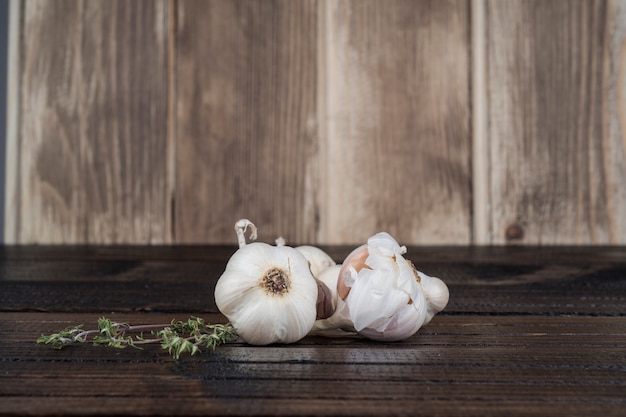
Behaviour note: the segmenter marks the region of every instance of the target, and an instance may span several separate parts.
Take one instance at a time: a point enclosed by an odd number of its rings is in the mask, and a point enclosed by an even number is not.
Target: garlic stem
[[[249,226],[250,230],[251,229],[249,238],[251,241],[256,240],[257,236],[257,228],[250,220],[246,219],[239,219],[235,224],[234,228],[236,232],[238,241],[239,248],[242,248],[246,246],[245,232]]]

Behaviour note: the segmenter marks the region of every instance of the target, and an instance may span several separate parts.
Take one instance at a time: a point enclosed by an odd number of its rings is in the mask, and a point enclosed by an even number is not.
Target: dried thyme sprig
[[[37,339],[37,343],[50,345],[59,349],[73,344],[91,341],[95,345],[122,348],[129,346],[140,349],[142,345],[160,343],[162,348],[168,351],[175,359],[179,359],[180,355],[186,352],[192,355],[207,349],[213,349],[217,346],[237,338],[236,330],[229,324],[206,324],[203,319],[195,317],[183,322],[174,320],[169,324],[141,325],[131,325],[112,321],[102,316],[98,321],[98,329],[88,330],[83,330],[81,325],[70,327],[50,335],[43,335]],[[149,338],[143,337],[146,332],[150,334]]]

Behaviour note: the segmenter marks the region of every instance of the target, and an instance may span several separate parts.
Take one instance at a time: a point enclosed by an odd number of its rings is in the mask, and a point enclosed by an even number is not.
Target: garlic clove
[[[339,273],[342,265],[334,265],[330,267],[325,269],[317,276],[317,280],[321,282],[324,286],[329,291],[326,295],[330,301],[331,305],[331,309],[334,313],[337,307],[337,285]]]
[[[325,319],[316,320],[310,334],[328,336],[337,336],[349,334],[357,335],[357,333],[354,327],[347,304],[341,299],[341,298],[337,298],[337,304],[333,314],[329,318]]]
[[[388,318],[383,318],[378,321],[373,323],[368,327],[360,330],[359,333],[368,338],[373,340],[388,341],[397,341],[405,339],[411,335],[415,334],[423,325],[426,317],[424,313],[426,303],[422,301],[423,302],[407,304],[402,307],[392,316]]]
[[[332,290],[321,281],[319,279],[315,278],[316,283],[318,288],[318,294],[316,306],[317,315],[316,318],[319,319],[324,319],[330,317],[334,312],[333,295]]]
[[[311,272],[316,279],[318,287],[317,314],[317,319],[325,319],[331,316],[334,311],[336,303],[332,303],[333,291],[323,282],[317,279],[318,275],[330,267],[336,265],[336,262],[325,252],[316,246],[303,245],[294,248],[306,258],[309,263]],[[336,288],[336,283],[335,283],[332,288]]]
[[[342,265],[335,265],[322,271],[318,277],[332,292],[333,314],[329,317],[325,319],[317,319],[311,332],[313,334],[327,336],[345,336],[348,332],[356,334],[355,330],[346,305],[344,301],[338,297],[337,290],[337,283]]]
[[[215,293],[215,300],[219,310],[228,318],[244,341],[254,345],[264,345],[272,343],[292,343],[304,337],[311,330],[316,318],[316,304],[318,296],[318,286],[310,271],[308,262],[301,253],[291,247],[285,246],[276,247],[263,243],[250,243],[240,248],[229,260],[224,272],[216,284]]]
[[[449,290],[445,283],[440,279],[436,277],[432,277],[420,271],[416,271],[420,277],[421,285],[425,295],[428,307],[426,320],[424,324],[427,324],[437,313],[441,311],[447,306],[449,299]]]
[[[336,262],[325,252],[321,249],[315,246],[303,245],[294,248],[297,250],[309,261],[312,274],[316,277],[324,270],[332,266],[336,265]]]
[[[355,285],[353,285],[346,301],[349,306],[355,329],[358,331],[366,327],[370,327],[381,318],[388,318],[396,314],[399,308],[409,303],[410,299],[408,294],[397,289],[389,279],[390,275],[388,271],[380,269],[376,270],[363,269],[355,278]],[[350,273],[357,275],[353,268]]]

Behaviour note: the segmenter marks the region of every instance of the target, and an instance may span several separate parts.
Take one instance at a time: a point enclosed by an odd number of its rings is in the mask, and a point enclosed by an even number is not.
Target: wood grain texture
[[[218,347],[214,352],[182,357],[177,362],[156,345],[118,350],[85,344],[60,350],[33,343],[41,335],[83,323],[85,329],[92,328],[101,316],[129,324],[157,324],[199,316],[214,324],[227,321],[211,304],[212,289],[234,248],[230,246],[149,247],[75,246],[24,246],[0,248],[0,413],[4,415],[314,415],[483,416],[487,415],[596,416],[622,416],[626,401],[623,388],[626,381],[626,315],[626,247],[540,247],[518,246],[486,247],[409,247],[407,255],[420,270],[441,276],[450,287],[450,305],[413,336],[401,342],[383,343],[353,337],[329,338],[310,336],[290,345],[251,346],[239,341]],[[325,247],[336,260],[345,257],[350,247]]]
[[[487,2],[488,93],[490,188],[488,204],[491,208],[490,233],[492,243],[516,242],[542,244],[626,243],[626,135],[624,131],[624,83],[626,79],[626,11],[623,2],[603,1],[564,1]]]
[[[325,3],[324,73],[325,95],[321,104],[321,119],[325,124],[322,134],[322,197],[319,240],[326,243],[359,243],[376,231],[387,231],[403,243],[469,243],[471,239],[471,193],[469,79],[469,1],[400,1],[349,1]]]
[[[172,360],[156,346],[119,351],[91,346],[78,346],[59,351],[46,346],[27,346],[42,333],[49,333],[78,322],[93,323],[99,316],[82,314],[5,313],[0,315],[0,352],[7,360],[0,362],[0,410],[3,414],[64,415],[79,410],[82,415],[298,415],[400,415],[404,416],[505,415],[578,416],[594,415],[620,416],[624,406],[623,390],[625,359],[623,353],[626,341],[621,333],[624,317],[596,318],[546,317],[529,319],[517,317],[437,317],[415,337],[400,343],[387,344],[351,339],[328,339],[308,337],[295,344],[284,346],[256,347],[235,343],[219,347],[215,352]],[[173,316],[164,314],[152,315],[113,315],[116,320],[133,323],[167,323]],[[221,317],[208,315],[205,319],[219,321]]]
[[[248,217],[260,227],[260,239],[272,241],[281,234],[289,241],[314,241],[317,212],[311,181],[315,179],[314,155],[318,149],[317,118],[317,61],[316,57],[317,25],[316,3],[312,1],[183,1],[178,2],[177,55],[177,143],[176,242],[236,243],[233,226],[237,218]]]
[[[178,35],[178,92],[176,241],[187,243],[200,242],[221,243],[233,241],[232,223],[241,216],[254,220],[269,240],[281,235],[291,242],[330,243],[360,243],[379,230],[386,230],[405,243],[470,243],[471,234],[471,194],[469,112],[469,35],[467,2],[394,1],[390,2],[201,2],[179,2]]]
[[[218,313],[213,296],[215,284],[226,266],[226,262],[235,251],[234,246],[92,247],[47,246],[34,248],[27,246],[22,248],[10,248],[0,251],[0,263],[3,273],[0,279],[0,304],[2,311],[83,312],[115,311],[120,312],[184,312],[196,314]],[[610,316],[622,315],[626,308],[626,280],[622,272],[626,251],[618,248],[550,248],[528,247],[481,248],[439,247],[410,247],[406,256],[422,271],[433,276],[443,277],[452,288],[452,296],[444,314],[460,315],[464,314]],[[344,259],[352,247],[322,247],[338,262]]]
[[[626,241],[626,5],[618,0],[501,2],[497,1],[369,0],[173,1],[63,1],[14,0],[12,27],[18,29],[11,80],[6,201],[5,240],[20,243],[235,243],[232,226],[239,217],[248,217],[258,225],[264,242],[283,235],[289,243],[359,244],[377,231],[388,231],[403,244],[620,244]]]
[[[169,232],[165,225],[168,209],[166,184],[168,3],[164,1],[117,1],[97,2],[69,0],[57,2],[22,1],[20,64],[21,71],[19,128],[16,196],[9,196],[17,202],[7,216],[10,233],[18,243],[106,243],[131,242],[156,243],[169,241]]]

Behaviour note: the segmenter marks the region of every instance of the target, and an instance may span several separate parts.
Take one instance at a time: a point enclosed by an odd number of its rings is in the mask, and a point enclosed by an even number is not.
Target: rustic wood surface
[[[20,45],[20,109],[16,155],[8,155],[16,172],[6,173],[14,195],[9,195],[5,229],[8,241],[61,243],[82,242],[116,243],[125,242],[164,243],[169,239],[166,222],[169,205],[165,194],[167,125],[168,5],[167,1],[145,1],[129,2],[117,0],[104,2],[63,1],[55,2],[37,1],[13,2],[12,6],[21,6]]]
[[[449,1],[355,1],[325,2],[323,42],[320,48],[325,60],[323,107],[321,118],[326,125],[322,133],[322,151],[320,240],[327,243],[344,244],[364,241],[372,230],[386,230],[402,241],[422,244],[467,243],[471,241],[471,199],[469,67],[469,2]]]
[[[471,239],[470,107],[469,96],[469,2],[430,1],[354,2],[300,1],[195,1],[173,2],[95,5],[76,1],[41,3],[34,1],[19,2],[23,21],[17,46],[21,53],[21,110],[14,154],[19,163],[11,167],[7,241],[21,243],[232,243],[232,222],[248,216],[260,225],[262,237],[284,236],[290,241],[359,243],[375,229],[385,229],[407,243],[469,243]],[[62,15],[64,24],[58,27],[57,15]],[[149,18],[140,21],[144,7]]]
[[[308,181],[315,181],[311,164],[317,148],[317,9],[314,1],[237,1],[179,2],[177,21],[177,90],[176,241],[183,243],[232,243],[232,225],[238,218],[249,217],[259,224],[263,237],[283,234],[285,238],[292,240],[315,241],[316,193]]]
[[[375,231],[386,230],[405,244],[626,244],[626,6],[620,0],[577,1],[409,0],[267,0],[54,1],[13,0],[11,18],[11,77],[8,127],[5,238],[8,243],[232,243],[232,222],[247,216],[260,225],[262,238],[330,244],[358,244]]]
[[[2,247],[0,259],[0,415],[340,415],[460,415],[623,416],[626,378],[626,247],[410,247],[407,255],[422,271],[442,277],[449,285],[451,296],[448,308],[410,339],[396,343],[378,343],[356,338],[307,337],[294,345],[254,347],[238,342],[218,347],[215,351],[174,360],[157,346],[121,350],[83,345],[57,350],[34,343],[38,336],[82,323],[92,327],[100,315],[131,324],[165,323],[195,315],[217,323],[226,319],[216,312],[212,290],[234,248],[230,246],[148,247]],[[329,253],[339,262],[350,251],[349,247],[327,247]]]
[[[176,241],[186,243],[225,243],[232,237],[232,227],[223,219],[249,217],[265,226],[261,229],[270,236],[281,234],[289,240],[353,243],[367,239],[370,230],[387,230],[405,241],[416,243],[469,243],[471,179],[469,165],[468,3],[458,2],[369,1],[343,2],[181,2],[177,13],[178,91]]]
[[[487,9],[487,71],[489,75],[488,98],[488,165],[490,182],[488,194],[491,244],[513,241],[535,244],[624,243],[626,236],[626,146],[624,133],[626,62],[626,4],[618,1],[557,1],[489,2]]]

